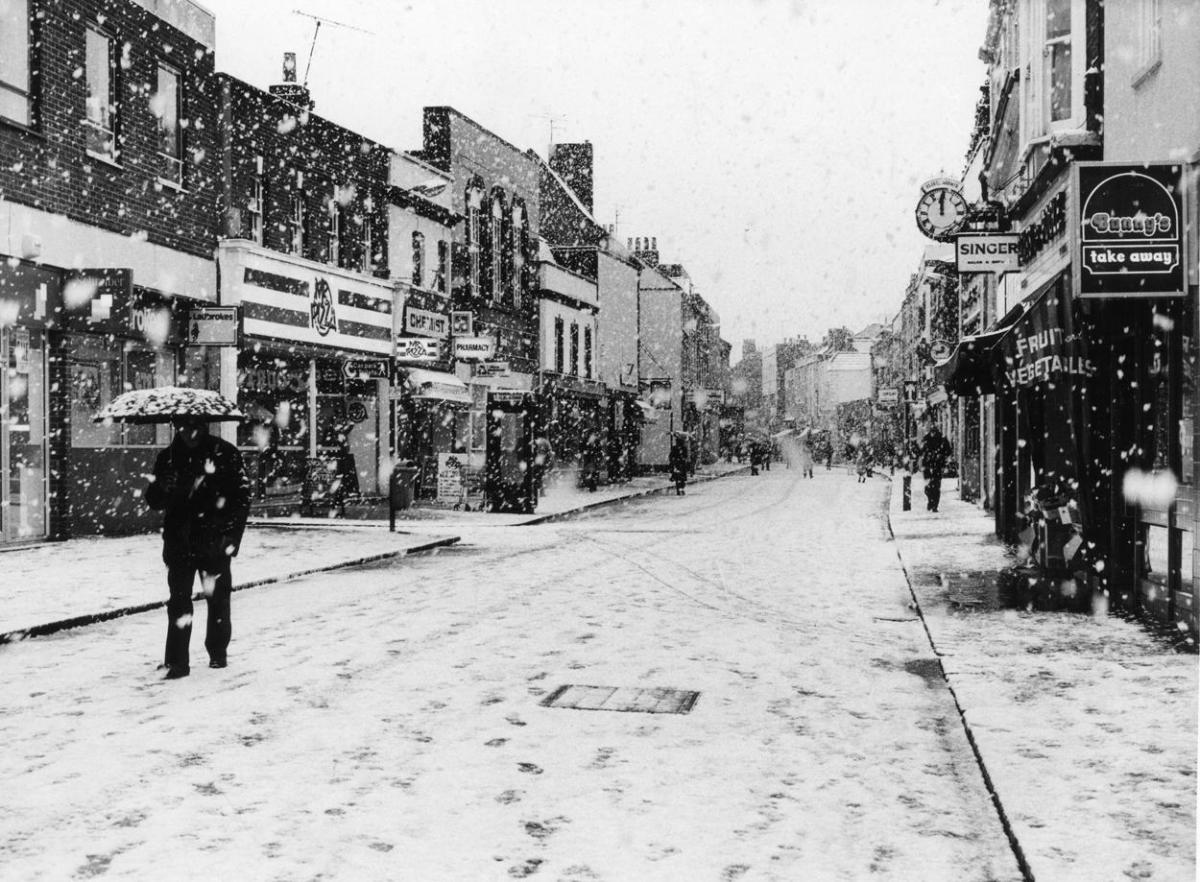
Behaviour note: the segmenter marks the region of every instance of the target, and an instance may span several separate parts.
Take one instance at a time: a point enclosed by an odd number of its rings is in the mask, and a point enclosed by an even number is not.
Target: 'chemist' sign
[[[1081,162],[1073,165],[1077,194],[1078,296],[1086,298],[1178,296],[1185,294],[1182,259],[1181,165],[1175,164],[1122,164]]]

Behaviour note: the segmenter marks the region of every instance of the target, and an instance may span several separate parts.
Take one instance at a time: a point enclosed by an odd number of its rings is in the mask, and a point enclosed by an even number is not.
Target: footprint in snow
[[[531,763],[523,762],[518,764],[518,768],[521,772],[529,774],[539,775],[543,773],[543,769],[535,764]]]
[[[522,797],[521,791],[513,790],[507,790],[495,797],[495,801],[502,804],[512,804],[521,801]]]
[[[494,747],[498,747],[503,745],[507,743],[509,739],[505,738],[495,738],[485,742],[485,746]]]
[[[540,858],[531,858],[523,863],[509,868],[508,875],[514,878],[525,878],[536,873],[543,862]]]

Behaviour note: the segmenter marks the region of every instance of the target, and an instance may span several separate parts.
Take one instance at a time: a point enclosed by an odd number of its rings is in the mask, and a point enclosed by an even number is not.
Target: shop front
[[[59,482],[49,472],[51,425],[49,417],[51,396],[48,369],[48,329],[56,326],[61,306],[61,279],[59,273],[18,260],[0,262],[0,474],[4,483],[0,503],[0,545],[46,538],[60,531],[51,513],[51,494],[60,492]]]
[[[418,469],[414,496],[419,499],[438,499],[446,481],[440,480],[445,454],[466,454],[469,444],[468,435],[470,427],[469,412],[472,402],[469,388],[461,379],[449,372],[403,365],[398,368],[396,389],[403,395],[396,403],[394,417],[397,460],[408,462]]]
[[[242,307],[243,343],[230,370],[224,370],[222,386],[235,396],[249,418],[237,427],[237,441],[251,479],[255,509],[266,512],[335,508],[354,500],[386,493],[389,424],[387,403],[391,377],[393,292],[388,283],[295,257],[267,251],[239,240],[221,243],[222,304]]]
[[[555,475],[550,481],[564,481],[572,485],[589,486],[611,480],[610,429],[609,407],[604,385],[598,381],[543,370],[539,376],[537,395],[540,430],[549,442],[554,453]]]
[[[122,392],[176,384],[184,350],[183,326],[189,302],[132,285],[131,271],[108,269],[67,273],[63,288],[65,334],[62,343],[69,397],[65,416],[68,430],[67,508],[72,535],[140,532],[156,528],[162,516],[147,508],[141,498],[146,474],[151,473],[157,453],[171,441],[170,425],[141,425],[93,422],[94,414]]]

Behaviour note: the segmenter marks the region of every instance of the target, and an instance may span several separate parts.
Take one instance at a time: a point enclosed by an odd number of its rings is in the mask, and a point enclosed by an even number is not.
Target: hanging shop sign
[[[474,336],[473,323],[473,312],[469,311],[452,311],[450,315],[450,333],[456,337],[470,337]]]
[[[900,399],[899,390],[895,387],[885,387],[879,389],[877,395],[878,402],[882,404],[897,404]]]
[[[436,362],[442,360],[443,343],[435,338],[417,337],[402,337],[396,339],[394,356],[397,361],[410,362]]]
[[[1080,269],[1075,275],[1075,295],[1084,298],[1181,296],[1185,293],[1181,196],[1181,165],[1169,163],[1127,164],[1100,162],[1080,162],[1073,165],[1075,259]]]
[[[495,339],[483,337],[473,337],[459,338],[455,337],[454,342],[454,355],[456,359],[465,360],[490,360],[494,358],[496,347]]]
[[[950,357],[953,347],[951,343],[947,340],[938,338],[933,341],[929,344],[929,356],[936,362],[944,361]]]
[[[1017,271],[1019,267],[1018,249],[1020,236],[1013,234],[986,234],[984,235],[959,235],[955,241],[955,248],[957,269],[958,273],[989,273],[1000,274]]]
[[[219,307],[193,307],[188,314],[187,327],[187,344],[199,346],[239,346],[241,324],[239,308],[234,306],[221,306]]]
[[[353,380],[386,380],[390,378],[390,369],[387,361],[379,359],[368,359],[350,358],[345,360],[342,366],[342,371],[345,378]]]
[[[406,306],[404,313],[404,333],[440,338],[448,337],[450,324],[447,316],[442,313]]]

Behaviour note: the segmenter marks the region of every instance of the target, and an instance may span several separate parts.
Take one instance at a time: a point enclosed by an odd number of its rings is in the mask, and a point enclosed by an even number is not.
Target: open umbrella
[[[245,419],[245,415],[234,402],[214,391],[181,387],[167,386],[149,389],[135,390],[119,395],[95,415],[94,422],[115,421],[129,423],[165,423],[181,417],[195,417],[210,421],[229,421]]]

